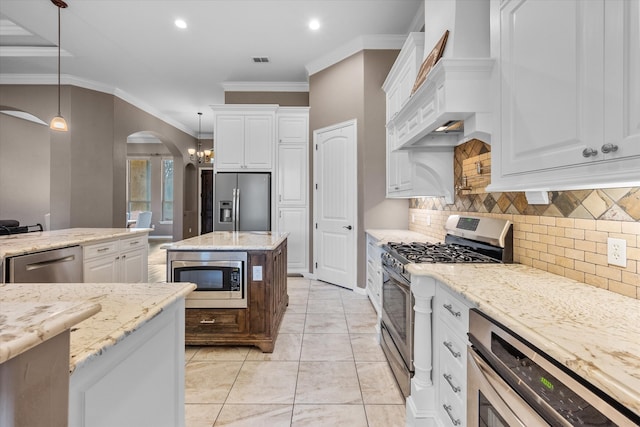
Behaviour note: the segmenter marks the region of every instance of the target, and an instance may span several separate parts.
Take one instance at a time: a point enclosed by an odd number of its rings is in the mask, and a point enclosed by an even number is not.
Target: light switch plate
[[[261,281],[263,280],[262,275],[262,266],[253,266],[252,271],[252,280],[255,281]]]
[[[622,239],[608,238],[607,241],[607,246],[608,264],[622,267],[626,267],[627,263],[626,246],[626,240]]]

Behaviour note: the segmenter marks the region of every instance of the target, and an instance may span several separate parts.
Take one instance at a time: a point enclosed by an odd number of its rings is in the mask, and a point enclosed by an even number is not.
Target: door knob
[[[348,230],[352,230],[352,226],[350,225],[348,226],[344,226],[342,227]]]
[[[602,152],[605,153],[615,152],[618,150],[618,146],[614,144],[608,143],[606,144],[604,144],[601,148]]]
[[[583,157],[585,157],[587,158],[592,156],[596,156],[598,153],[598,151],[594,149],[590,148],[585,148],[582,153]]]

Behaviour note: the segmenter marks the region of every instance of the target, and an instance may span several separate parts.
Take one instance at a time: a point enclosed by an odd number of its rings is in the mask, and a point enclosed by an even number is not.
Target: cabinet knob
[[[601,149],[603,153],[607,154],[605,153],[615,152],[618,150],[618,146],[614,144],[608,143],[603,145],[602,145]]]
[[[598,153],[598,151],[594,149],[587,147],[589,148],[585,148],[582,153],[583,157],[587,158],[589,157],[596,156]]]

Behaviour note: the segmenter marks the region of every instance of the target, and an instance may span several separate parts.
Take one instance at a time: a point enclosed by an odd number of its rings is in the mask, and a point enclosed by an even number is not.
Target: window
[[[151,163],[149,159],[129,159],[127,172],[128,176],[128,212],[143,211],[151,211]]]
[[[173,221],[173,202],[174,198],[173,175],[173,159],[163,159],[162,162],[162,221]]]

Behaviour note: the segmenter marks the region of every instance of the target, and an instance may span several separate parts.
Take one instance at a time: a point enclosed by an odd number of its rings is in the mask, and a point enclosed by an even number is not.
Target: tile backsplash
[[[453,204],[447,204],[442,198],[415,198],[410,200],[410,217],[409,228],[440,240],[444,238],[444,223],[450,214],[468,214],[508,219],[514,223],[514,261],[557,274],[640,300],[640,188],[614,188],[607,189],[549,192],[550,205],[529,205],[523,192],[467,194],[462,190],[456,196]],[[473,140],[456,147],[454,169],[456,184],[462,182],[464,160],[490,151],[490,146],[478,140]],[[610,266],[607,261],[607,241],[609,237],[623,239],[627,242],[627,267]]]

